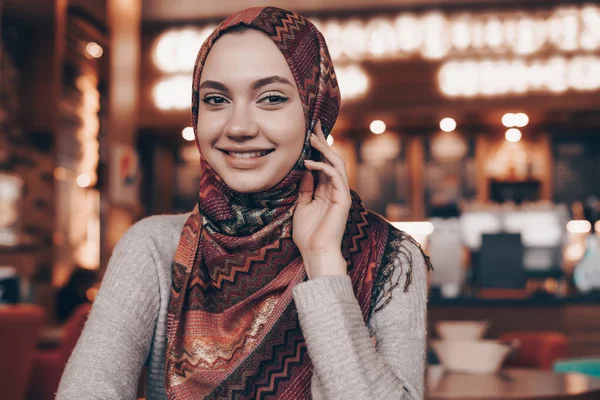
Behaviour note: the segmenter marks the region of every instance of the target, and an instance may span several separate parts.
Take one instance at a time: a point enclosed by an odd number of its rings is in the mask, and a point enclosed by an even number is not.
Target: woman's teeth
[[[244,158],[261,157],[269,153],[270,151],[250,152],[236,152],[230,151],[229,154],[234,157],[239,158]]]

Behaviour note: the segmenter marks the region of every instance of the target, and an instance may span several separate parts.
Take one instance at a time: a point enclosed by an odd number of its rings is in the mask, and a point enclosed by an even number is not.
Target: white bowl
[[[507,356],[515,346],[507,344],[494,340],[479,340],[475,341],[467,340],[433,340],[432,346],[444,368],[449,371],[476,374],[488,374],[497,372]]]
[[[490,325],[489,321],[467,321],[469,320],[461,321],[451,321],[438,321],[435,325],[435,329],[438,335],[441,339],[470,340],[477,340],[483,338]]]

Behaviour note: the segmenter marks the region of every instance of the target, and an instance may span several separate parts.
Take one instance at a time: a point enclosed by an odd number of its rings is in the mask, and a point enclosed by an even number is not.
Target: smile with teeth
[[[266,155],[270,153],[272,150],[268,150],[264,151],[260,151],[242,152],[226,151],[226,154],[230,155],[236,158],[250,158],[261,157]]]

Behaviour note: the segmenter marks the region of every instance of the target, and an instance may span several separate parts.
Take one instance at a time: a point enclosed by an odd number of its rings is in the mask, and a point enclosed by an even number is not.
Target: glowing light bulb
[[[513,113],[507,113],[503,115],[502,119],[502,123],[505,127],[509,127],[510,128],[515,126],[515,114]]]
[[[455,130],[457,126],[457,125],[456,121],[452,118],[443,118],[440,122],[439,126],[442,131],[447,132],[451,132]]]
[[[371,132],[375,134],[380,134],[384,133],[386,129],[386,125],[383,121],[379,120],[375,120],[371,122],[370,127]]]
[[[192,127],[187,127],[182,130],[182,137],[187,141],[193,141],[195,138],[194,131]]]
[[[518,114],[514,114],[514,126],[519,127],[525,127],[529,122],[529,118],[527,114],[523,113],[516,113]]]
[[[91,57],[96,58],[100,58],[103,54],[103,50],[101,46],[95,42],[89,42],[86,46],[86,51]]]
[[[589,221],[585,220],[572,220],[567,223],[567,229],[569,233],[585,233],[590,232],[591,228],[591,224]]]
[[[85,174],[81,174],[77,177],[76,181],[79,187],[86,188],[91,184],[91,180],[89,176]]]
[[[517,142],[521,140],[522,135],[520,130],[516,128],[511,128],[506,131],[505,136],[506,140],[510,142],[516,143]]]

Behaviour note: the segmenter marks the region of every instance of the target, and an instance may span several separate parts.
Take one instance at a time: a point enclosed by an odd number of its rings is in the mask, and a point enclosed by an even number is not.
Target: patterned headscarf
[[[196,61],[193,78],[192,111],[193,128],[197,128],[200,77],[207,55],[217,39],[233,27],[244,26],[264,32],[277,46],[285,57],[295,79],[303,105],[307,129],[303,151],[290,173],[273,188],[260,193],[244,194],[230,189],[201,155],[201,182],[198,202],[184,226],[174,260],[172,290],[168,308],[166,370],[165,384],[168,398],[182,400],[203,398],[218,399],[260,399],[264,398],[309,399],[312,368],[292,296],[292,287],[307,279],[301,255],[292,238],[292,217],[298,194],[299,181],[305,169],[303,159],[319,157],[311,152],[309,137],[317,121],[321,120],[325,135],[329,134],[338,115],[341,101],[335,73],[323,36],[312,23],[296,13],[272,7],[247,9],[232,15],[220,24],[201,47]],[[380,217],[365,210],[358,196],[352,191],[352,203],[342,244],[342,250],[355,293],[366,322],[374,306],[373,301],[381,291],[381,286],[373,285],[387,247],[398,232]]]

